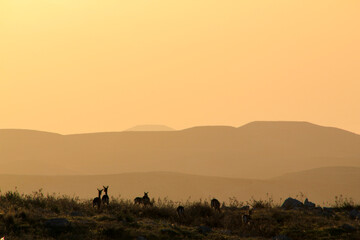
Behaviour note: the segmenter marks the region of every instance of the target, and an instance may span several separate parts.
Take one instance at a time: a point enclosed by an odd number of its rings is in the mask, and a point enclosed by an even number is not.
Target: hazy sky
[[[69,133],[122,130],[138,124],[163,124],[179,129],[199,125],[228,125],[239,126],[253,120],[300,120],[338,127],[360,133],[360,0],[273,0],[216,0],[139,1],[99,0],[0,0],[0,128],[24,128]]]

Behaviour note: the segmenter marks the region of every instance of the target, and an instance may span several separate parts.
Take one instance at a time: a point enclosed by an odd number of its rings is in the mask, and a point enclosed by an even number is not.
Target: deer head
[[[101,196],[103,189],[96,189],[98,190],[99,198]]]

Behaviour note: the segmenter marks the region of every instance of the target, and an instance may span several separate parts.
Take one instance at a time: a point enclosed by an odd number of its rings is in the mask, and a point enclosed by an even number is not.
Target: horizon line
[[[127,128],[123,130],[103,131],[85,132],[69,133],[65,134],[53,131],[43,130],[24,128],[0,128],[0,131],[4,130],[9,131],[9,130],[30,131],[39,132],[43,133],[54,134],[64,136],[88,134],[112,133],[135,132],[142,132],[140,133],[149,132],[149,133],[156,132],[177,132],[191,129],[195,128],[206,127],[228,127],[237,129],[248,125],[254,123],[298,123],[309,124],[321,127],[338,129],[352,133],[360,136],[360,133],[343,128],[332,126],[322,125],[308,121],[300,120],[293,120],[295,121],[287,120],[254,120],[239,126],[226,125],[220,124],[198,125],[193,126],[180,129],[176,129],[164,124],[142,124],[134,125],[133,127]],[[136,131],[127,130],[139,126],[165,126],[174,130],[150,130],[140,131],[134,130]]]

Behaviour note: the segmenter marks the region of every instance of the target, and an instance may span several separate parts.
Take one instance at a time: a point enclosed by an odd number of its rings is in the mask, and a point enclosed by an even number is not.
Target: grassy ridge
[[[104,206],[99,210],[92,207],[92,200],[85,201],[65,196],[45,195],[40,190],[30,195],[24,195],[17,192],[7,192],[0,195],[0,237],[4,236],[8,239],[273,239],[277,236],[285,236],[289,239],[360,239],[360,227],[359,222],[349,217],[349,211],[353,209],[360,210],[359,206],[346,199],[337,198],[336,206],[329,212],[319,210],[283,210],[270,199],[257,201],[253,199],[246,203],[254,207],[251,225],[244,225],[241,220],[244,212],[239,208],[245,204],[232,198],[228,207],[223,206],[221,213],[210,208],[208,201],[190,202],[182,203],[185,207],[185,215],[182,219],[177,216],[176,209],[178,203],[165,199],[158,199],[151,208],[134,205],[131,200],[117,199],[110,199],[110,206]],[[51,219],[58,222],[54,224]]]

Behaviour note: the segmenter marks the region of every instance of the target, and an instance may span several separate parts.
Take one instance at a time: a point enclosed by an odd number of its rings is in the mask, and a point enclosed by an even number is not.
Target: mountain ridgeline
[[[136,126],[135,126],[125,130],[126,131],[173,131],[175,130],[167,126],[163,125],[138,125]]]
[[[44,174],[48,175],[59,174],[116,174],[130,172],[142,172],[155,171],[178,172],[200,175],[256,179],[273,177],[292,172],[315,168],[333,166],[349,166],[360,167],[360,135],[336,128],[324,127],[305,122],[253,122],[238,128],[222,126],[211,126],[197,127],[176,131],[130,131],[65,135],[28,130],[0,130],[0,174]]]

